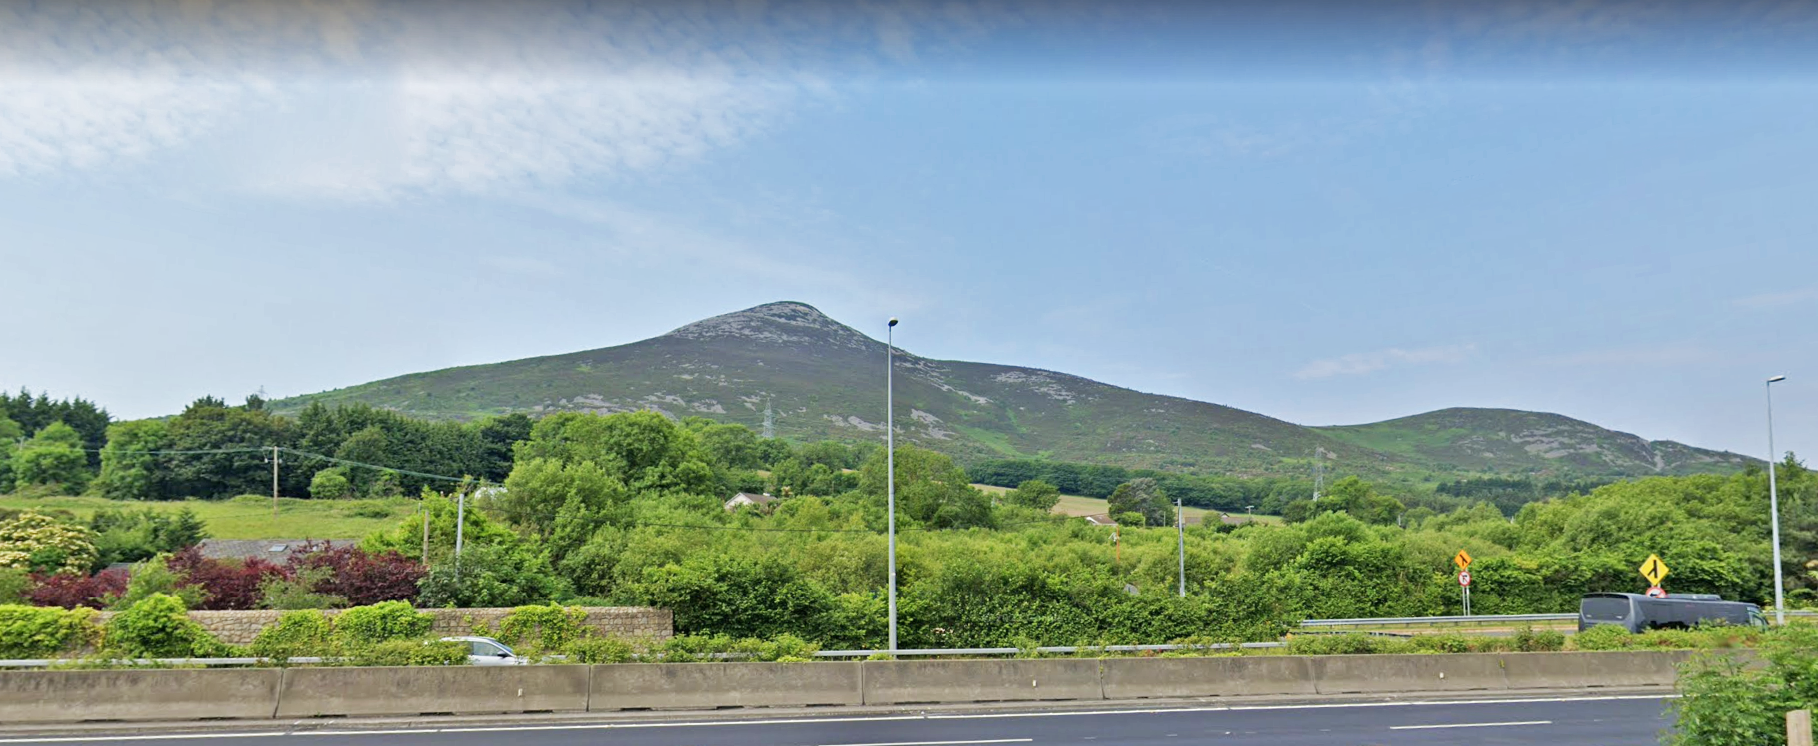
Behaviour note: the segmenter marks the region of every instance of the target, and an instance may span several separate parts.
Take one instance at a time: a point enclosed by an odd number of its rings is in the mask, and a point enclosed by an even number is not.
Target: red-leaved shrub
[[[321,550],[293,555],[290,560],[290,571],[311,568],[330,568],[332,575],[312,588],[315,592],[341,596],[354,606],[363,606],[391,600],[413,600],[418,592],[417,582],[427,573],[421,564],[394,551],[369,553],[355,546],[329,547]]]
[[[260,558],[219,560],[203,557],[198,547],[191,546],[176,553],[168,560],[168,567],[183,578],[182,585],[202,589],[207,597],[195,608],[203,610],[245,610],[258,608],[261,600],[261,584],[269,577],[289,578],[289,572],[285,567]]]
[[[86,576],[60,573],[32,576],[33,586],[29,593],[31,604],[39,606],[57,606],[71,609],[84,606],[97,609],[105,608],[112,600],[124,594],[128,585],[129,575],[125,570],[107,570],[92,576]]]

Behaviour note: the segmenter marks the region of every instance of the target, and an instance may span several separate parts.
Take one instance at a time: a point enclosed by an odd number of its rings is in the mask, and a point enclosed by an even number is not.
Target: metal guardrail
[[[1304,620],[1296,628],[1305,629],[1380,626],[1437,626],[1475,624],[1555,622],[1577,621],[1577,613],[1555,614],[1495,615]],[[1035,653],[1056,655],[1074,655],[1085,652],[1127,653],[1196,650],[1268,649],[1284,647],[1284,642],[1248,642],[1199,645],[1168,645],[1048,646],[1034,648]],[[265,658],[237,658],[157,659],[128,659],[107,661],[115,665],[206,667],[252,666],[268,662]],[[1030,651],[1014,647],[988,648],[934,648],[898,649],[897,657],[974,657],[1019,655]],[[45,659],[20,659],[16,660],[0,660],[0,668],[42,668],[83,663],[79,660]],[[833,650],[816,652],[814,657],[834,659],[867,658],[889,652],[882,650]],[[325,659],[317,657],[299,657],[286,660],[289,665],[322,664]],[[749,657],[747,653],[720,653],[708,656],[717,660],[736,660]],[[1786,615],[1804,618],[1818,618],[1818,611],[1788,610]]]
[[[1033,652],[1045,654],[1073,655],[1082,652],[1112,652],[1119,653],[1142,652],[1167,652],[1183,650],[1210,650],[1263,649],[1285,647],[1285,642],[1249,642],[1245,643],[1218,643],[1203,645],[1171,645],[1167,644],[1143,645],[1071,646],[1046,646],[1035,648]],[[898,657],[977,656],[1015,655],[1030,652],[1026,649],[1011,647],[992,648],[956,648],[900,649],[895,652]],[[816,652],[816,657],[827,658],[862,658],[889,653],[885,650],[836,650]]]
[[[1489,615],[1424,617],[1337,619],[1304,620],[1298,627],[1309,628],[1359,626],[1434,626],[1472,624],[1552,622],[1576,621],[1579,617],[1575,613],[1557,614]]]
[[[1509,623],[1513,624],[1543,622],[1574,622],[1579,618],[1577,613],[1561,613],[1555,614],[1485,615],[1386,618],[1330,619],[1303,620],[1298,627],[1303,628],[1319,628],[1365,626],[1434,626]],[[1791,617],[1810,618],[1818,617],[1818,611],[1804,610],[1787,610],[1786,614]],[[1764,611],[1771,619],[1772,611]]]

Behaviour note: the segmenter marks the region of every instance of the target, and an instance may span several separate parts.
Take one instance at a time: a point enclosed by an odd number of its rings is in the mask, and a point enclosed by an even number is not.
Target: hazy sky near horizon
[[[902,316],[897,341],[919,355],[1050,368],[1136,389],[1221,403],[1304,424],[1355,424],[1459,405],[1554,411],[1651,438],[1765,455],[1763,380],[1774,374],[1779,449],[1818,454],[1818,10],[1812,2],[1258,2],[1254,3],[878,2],[27,2],[0,0],[0,282],[10,310],[0,328],[0,386],[90,397],[124,419],[173,413],[198,396],[298,395],[411,372],[625,344],[710,316],[776,300],[802,300],[878,338],[889,315]]]

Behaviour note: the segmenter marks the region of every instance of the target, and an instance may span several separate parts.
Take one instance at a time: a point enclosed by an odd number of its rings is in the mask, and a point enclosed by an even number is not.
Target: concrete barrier
[[[1406,694],[1549,689],[1670,687],[1676,682],[1678,665],[1694,653],[1640,650],[1636,652],[1330,656],[1322,657],[1270,656],[1149,659],[1144,658],[770,663],[628,664],[581,666],[238,669],[0,672],[0,723],[215,719],[367,715],[466,714],[639,709],[706,709],[726,707],[996,702],[1210,697],[1256,695]]]
[[[1103,691],[1099,673],[1100,661],[1092,659],[1018,659],[1014,660],[906,661],[863,662],[863,704],[948,703],[1054,700],[1103,700]]]
[[[1504,656],[1510,689],[1546,689],[1604,687],[1614,688],[1671,686],[1677,681],[1677,666],[1694,655],[1688,651],[1613,651],[1609,652],[1573,652],[1512,654]]]
[[[276,717],[289,718],[334,715],[409,715],[429,713],[474,714],[540,711],[586,711],[588,702],[589,666],[579,665],[479,667],[457,666],[334,668],[286,668]]]
[[[1102,676],[1104,697],[1109,699],[1165,698],[1258,695],[1308,695],[1317,694],[1310,658],[1289,656],[1253,656],[1247,657],[1174,658],[1112,658],[1103,661]]]
[[[1499,654],[1433,654],[1426,655],[1347,655],[1310,658],[1317,693],[1324,694],[1443,692],[1508,689],[1507,678]]]
[[[861,662],[813,663],[752,663],[646,664],[595,665],[591,671],[590,711],[652,708],[712,709],[718,707],[862,705]]]
[[[83,671],[0,671],[0,723],[69,722],[92,720],[120,720],[124,721],[247,718],[271,719],[278,705],[281,672],[274,670],[223,669],[219,670],[105,670]]]

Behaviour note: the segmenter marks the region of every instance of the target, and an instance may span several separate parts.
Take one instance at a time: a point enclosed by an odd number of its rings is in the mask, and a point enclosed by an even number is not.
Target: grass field
[[[150,509],[173,512],[188,507],[205,521],[211,537],[222,539],[359,539],[376,530],[393,527],[400,519],[417,512],[416,501],[407,499],[371,500],[331,500],[279,499],[277,515],[274,519],[270,497],[243,496],[223,501],[129,502],[95,497],[0,497],[0,508],[65,511],[85,520],[100,508]]]
[[[1062,495],[1059,503],[1054,507],[1054,512],[1071,516],[1103,515],[1107,513],[1107,500],[1071,495]],[[1199,523],[1209,511],[1201,508],[1185,507],[1183,511],[1187,523],[1193,524]],[[1233,512],[1232,516],[1239,518],[1249,518],[1261,523],[1278,523],[1282,520],[1277,516],[1258,515],[1252,516]],[[980,484],[974,486],[986,492],[1000,494],[1009,491],[1009,488]]]
[[[375,531],[394,527],[398,521],[417,512],[415,500],[399,498],[384,500],[316,500],[281,498],[274,518],[270,497],[247,495],[223,501],[127,502],[95,497],[38,497],[0,496],[0,509],[34,509],[65,512],[86,521],[98,508],[172,510],[188,507],[206,522],[211,538],[228,539],[359,539]],[[1104,499],[1064,495],[1054,512],[1074,516],[1104,514],[1107,510]],[[1209,511],[1190,507],[1184,510],[1187,523],[1199,523]],[[1281,519],[1275,516],[1252,516],[1257,522],[1276,523]],[[986,485],[974,485],[987,492],[1002,493],[1008,489]]]

